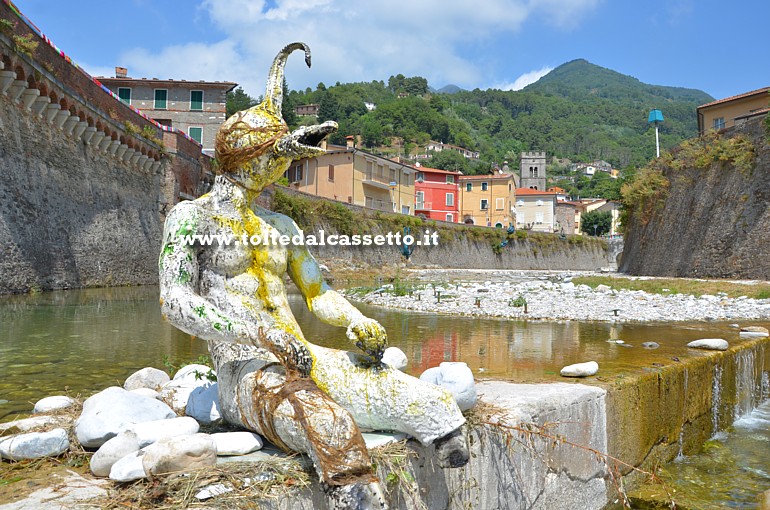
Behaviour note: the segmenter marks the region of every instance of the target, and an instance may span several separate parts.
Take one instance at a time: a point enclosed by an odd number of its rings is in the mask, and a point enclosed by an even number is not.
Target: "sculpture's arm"
[[[346,299],[328,286],[324,280],[318,263],[305,246],[291,245],[288,251],[288,272],[304,297],[308,307],[321,321],[328,324],[347,328],[347,337],[358,347],[378,361],[387,345],[387,335],[384,328],[375,320],[366,317]],[[279,230],[291,236],[301,232],[296,224],[289,218],[283,216],[280,220]]]
[[[193,202],[181,202],[169,212],[164,227],[162,249],[159,260],[160,302],[164,318],[183,331],[207,340],[253,344],[256,339],[254,334],[244,322],[228,316],[225,312],[198,294],[199,269],[197,255],[202,246],[198,243],[189,244],[182,241],[183,236],[191,236],[203,233],[200,227],[201,220],[198,208]]]

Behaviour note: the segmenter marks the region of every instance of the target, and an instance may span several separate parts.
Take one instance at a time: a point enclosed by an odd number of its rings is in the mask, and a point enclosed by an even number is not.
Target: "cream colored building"
[[[317,157],[300,160],[294,163],[285,174],[291,188],[314,195],[382,211],[414,215],[415,194],[414,179],[416,171],[413,167],[380,157],[355,148],[350,143],[350,147],[328,146],[327,153]]]
[[[557,193],[526,188],[520,188],[515,190],[515,220],[517,229],[527,229],[540,232],[554,232],[556,224],[556,201]]]
[[[711,129],[720,129],[732,127],[749,117],[767,113],[770,105],[770,87],[765,87],[760,89],[704,104],[697,108],[698,128],[701,134]]]
[[[513,206],[516,195],[516,177],[512,174],[490,174],[486,175],[464,175],[459,177],[460,191],[460,221],[469,224],[505,228],[514,223]]]

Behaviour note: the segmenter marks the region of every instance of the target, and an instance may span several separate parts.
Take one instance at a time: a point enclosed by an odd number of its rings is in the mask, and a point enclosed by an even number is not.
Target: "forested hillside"
[[[441,141],[479,151],[482,159],[476,163],[457,161],[465,172],[480,173],[488,171],[492,164],[516,160],[522,150],[545,150],[549,155],[578,161],[605,160],[620,168],[643,165],[654,155],[654,137],[647,122],[648,111],[656,107],[664,112],[665,120],[661,128],[661,144],[665,148],[674,146],[697,133],[696,106],[713,100],[710,96],[698,90],[648,85],[633,78],[592,64],[584,60],[576,60],[558,67],[537,82],[520,91],[482,90],[464,91],[450,86],[451,93],[432,92],[425,78],[394,76],[387,81],[326,85],[320,82],[316,88],[290,92],[286,95],[284,111],[290,124],[316,122],[315,118],[296,118],[290,113],[294,105],[318,104],[320,109],[317,121],[334,120],[341,126],[333,141],[342,144],[346,135],[360,135],[368,148],[375,152],[417,154],[429,140]],[[376,105],[375,110],[368,109],[366,103]]]

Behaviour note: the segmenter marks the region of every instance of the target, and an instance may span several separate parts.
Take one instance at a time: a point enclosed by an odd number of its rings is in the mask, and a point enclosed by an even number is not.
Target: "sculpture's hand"
[[[272,331],[263,336],[263,340],[270,350],[279,360],[284,367],[289,371],[295,371],[304,377],[309,377],[313,366],[313,358],[306,346],[293,335],[287,332],[281,331]]]
[[[387,346],[387,335],[385,330],[381,324],[373,319],[363,317],[354,321],[347,327],[347,337],[359,348],[372,358],[373,361],[380,362],[384,351]]]

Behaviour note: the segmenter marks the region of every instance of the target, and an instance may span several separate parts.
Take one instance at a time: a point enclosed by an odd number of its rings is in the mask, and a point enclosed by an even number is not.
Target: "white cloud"
[[[170,46],[157,50],[137,49],[123,55],[122,61],[137,75],[194,79],[218,79],[238,82],[252,96],[261,95],[267,69],[278,50],[288,42],[301,41],[308,43],[313,53],[313,69],[307,70],[300,55],[291,56],[287,65],[287,80],[292,88],[314,87],[319,81],[326,83],[383,80],[397,73],[424,76],[434,86],[453,83],[463,87],[480,86],[489,72],[487,64],[471,55],[468,48],[475,45],[495,46],[502,37],[515,33],[535,14],[556,26],[567,26],[595,7],[602,0],[492,0],[470,3],[457,0],[408,0],[340,2],[320,0],[203,0],[200,9],[224,35],[223,39],[212,45],[194,44]]]
[[[514,82],[506,84],[498,85],[493,87],[502,90],[512,90],[516,91],[522,89],[528,85],[534,83],[554,69],[547,66],[540,69],[531,71],[523,74],[517,78]]]

